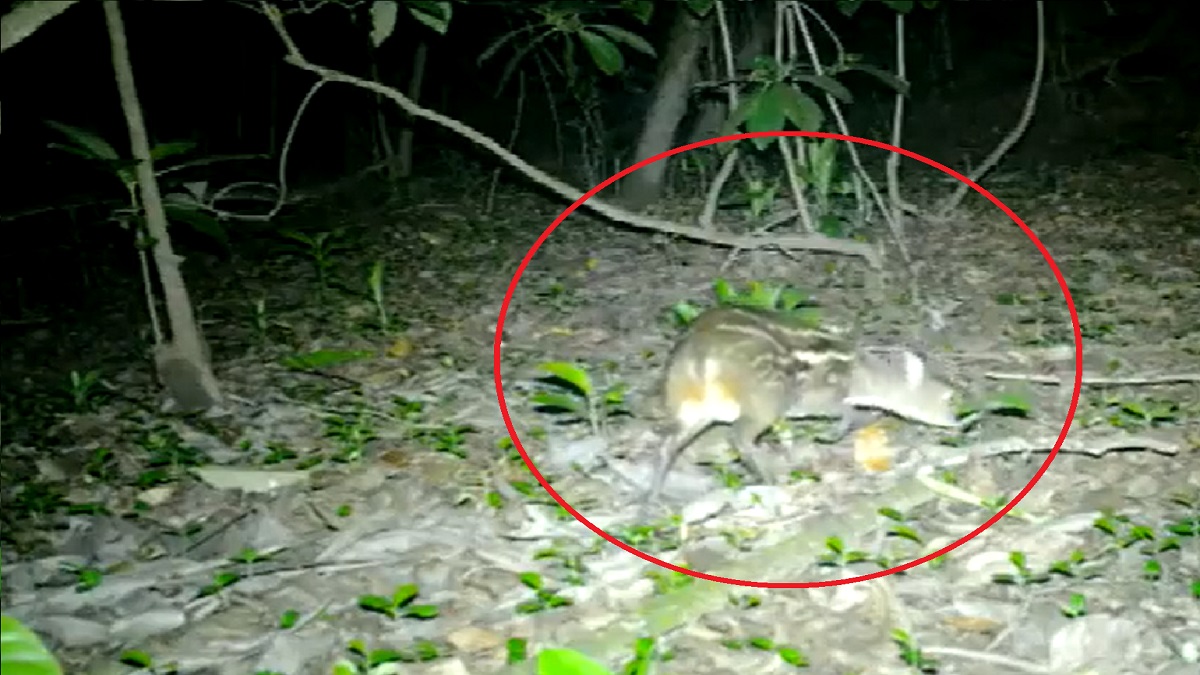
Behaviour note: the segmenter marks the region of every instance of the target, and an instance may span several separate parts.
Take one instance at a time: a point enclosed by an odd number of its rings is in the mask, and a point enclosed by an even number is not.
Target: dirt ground
[[[334,258],[335,287],[319,293],[311,259],[282,255],[223,276],[187,268],[229,405],[205,419],[160,415],[147,365],[80,325],[72,343],[31,331],[6,345],[9,392],[32,397],[48,364],[102,372],[96,402],[60,400],[17,415],[5,400],[4,585],[6,610],[40,632],[75,673],[131,673],[118,659],[143,651],[157,673],[318,673],[344,657],[368,668],[352,648],[395,651],[403,673],[524,673],[507,661],[521,638],[529,654],[554,646],[575,648],[616,669],[638,659],[638,639],[652,638],[658,673],[1076,673],[1184,675],[1200,657],[1200,175],[1193,161],[1146,153],[1068,168],[998,172],[982,182],[1031,228],[1058,264],[1079,315],[1084,383],[1063,449],[1014,512],[935,561],[875,580],[817,588],[760,588],[695,579],[654,565],[607,542],[552,501],[514,450],[497,403],[492,347],[501,298],[521,258],[564,205],[507,182],[494,193],[485,171],[451,183],[418,182],[370,204],[350,190],[295,210],[288,225],[313,231],[347,227],[347,247]],[[1076,362],[1070,312],[1050,266],[1016,224],[974,193],[949,219],[907,222],[914,278],[891,249],[884,271],[842,256],[766,251],[740,253],[628,230],[579,211],[549,238],[522,277],[505,320],[501,373],[506,404],[519,440],[558,494],[597,528],[661,560],[711,575],[758,582],[823,582],[862,576],[934,553],[974,532],[1044,468],[1070,410]],[[792,284],[810,293],[831,325],[858,324],[865,342],[916,346],[971,397],[1023,402],[1025,414],[990,414],[959,435],[888,419],[882,428],[896,457],[887,471],[867,472],[842,448],[817,444],[804,432],[776,444],[786,465],[809,474],[772,486],[730,487],[728,475],[742,470],[715,451],[685,454],[665,492],[680,518],[638,522],[635,497],[648,480],[659,437],[645,410],[674,337],[668,310],[681,300],[710,305],[716,277]],[[539,364],[556,359],[586,364],[599,385],[624,384],[629,414],[608,419],[601,432],[534,409]],[[906,163],[905,198],[926,209],[953,188],[946,176]],[[392,329],[379,332],[362,280],[375,260],[383,260]],[[365,352],[339,365],[297,370],[286,359],[320,350]],[[250,307],[259,296],[268,299],[257,322]]]

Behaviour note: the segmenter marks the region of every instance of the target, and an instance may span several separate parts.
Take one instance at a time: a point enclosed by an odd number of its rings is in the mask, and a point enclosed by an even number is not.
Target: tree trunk
[[[672,148],[677,129],[687,111],[688,97],[709,19],[698,19],[686,8],[685,3],[677,3],[675,21],[658,77],[652,103],[632,160],[637,162]],[[632,174],[625,179],[628,183],[622,186],[622,197],[632,208],[640,208],[661,196],[667,163],[660,160]]]
[[[221,397],[218,385],[209,365],[207,352],[196,321],[179,265],[180,258],[172,251],[165,214],[153,167],[149,142],[135,86],[119,3],[115,0],[106,0],[103,4],[110,38],[115,77],[129,131],[132,155],[138,161],[136,172],[149,233],[155,240],[153,254],[164,291],[167,312],[171,328],[171,344],[157,346],[156,363],[160,378],[173,398],[177,408],[187,412],[197,412],[219,404]]]

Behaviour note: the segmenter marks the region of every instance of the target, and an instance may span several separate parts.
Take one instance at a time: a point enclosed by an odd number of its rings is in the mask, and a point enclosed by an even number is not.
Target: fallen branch
[[[1171,384],[1189,384],[1200,383],[1200,374],[1181,374],[1173,375],[1116,378],[1096,377],[1082,377],[1082,384],[1089,386],[1149,386]],[[1024,381],[1038,384],[1063,385],[1069,383],[1063,378],[1052,376],[989,372],[984,375],[991,380],[1017,381]]]

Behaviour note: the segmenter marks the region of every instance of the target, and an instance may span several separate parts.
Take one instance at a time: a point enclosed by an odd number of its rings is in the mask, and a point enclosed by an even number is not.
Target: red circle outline
[[[700,579],[744,587],[794,589],[828,587],[855,583],[880,578],[918,566],[954,550],[985,531],[1006,515],[1028,494],[1047,471],[1059,452],[1069,431],[1080,397],[1082,381],[1082,336],[1077,311],[1063,275],[1049,252],[1027,225],[1009,208],[989,192],[965,176],[933,160],[907,150],[874,140],[835,133],[800,131],[742,133],[713,138],[678,147],[641,161],[617,173],[591,189],[561,213],[534,243],[520,263],[508,287],[500,309],[494,341],[494,371],[498,404],[511,439],[531,472],[556,502],[586,527],[612,544],[642,559],[664,568]],[[1041,253],[1053,272],[1062,291],[1071,317],[1074,337],[1076,366],[1072,400],[1061,430],[1053,448],[1030,482],[1002,509],[978,528],[945,547],[922,558],[888,569],[852,578],[817,582],[758,582],[721,577],[685,568],[666,562],[632,547],[597,527],[571,506],[554,490],[535,466],[518,438],[505,401],[501,373],[501,346],[504,322],[517,285],[533,256],[548,237],[571,213],[593,196],[617,180],[649,164],[686,151],[722,142],[774,136],[810,137],[848,141],[896,152],[935,168],[965,183],[994,204],[1020,227]]]

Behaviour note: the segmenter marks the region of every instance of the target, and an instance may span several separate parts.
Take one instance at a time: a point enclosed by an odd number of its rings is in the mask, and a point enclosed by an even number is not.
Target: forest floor
[[[369,186],[296,207],[279,226],[307,233],[335,232],[323,289],[313,250],[277,248],[210,265],[192,257],[184,266],[228,404],[210,415],[188,418],[159,412],[157,386],[127,326],[143,324],[133,286],[117,313],[4,341],[3,610],[40,632],[73,673],[190,673],[328,673],[335,662],[402,661],[401,673],[519,673],[546,647],[573,648],[622,673],[1080,673],[1194,674],[1200,644],[1200,174],[1183,160],[1149,154],[1078,167],[988,176],[983,184],[1033,229],[1061,269],[1079,316],[1084,382],[1063,448],[1019,506],[991,527],[934,561],[883,578],[817,588],[763,588],[698,579],[653,564],[601,538],[594,527],[657,559],[706,574],[752,582],[824,583],[865,575],[935,553],[979,529],[1045,467],[1071,408],[1076,361],[1070,312],[1049,264],[1014,222],[974,192],[946,222],[909,221],[915,283],[893,252],[881,273],[854,259],[819,253],[741,252],[721,271],[730,251],[617,227],[579,210],[551,235],[522,276],[505,319],[500,375],[511,424],[538,470],[590,526],[580,523],[539,485],[513,444],[497,402],[493,347],[501,301],[520,260],[565,205],[483,177],[411,182],[375,200]],[[689,451],[673,472],[664,496],[680,517],[638,522],[636,505],[661,441],[647,411],[665,357],[678,334],[669,310],[680,301],[710,306],[716,278],[792,285],[811,296],[827,323],[859,326],[863,342],[911,344],[975,399],[1007,400],[1023,414],[990,414],[956,435],[890,419],[883,428],[894,459],[888,470],[869,472],[799,431],[789,439],[795,473],[774,486],[740,486],[740,467],[715,452]],[[530,401],[548,360],[585,364],[599,388],[622,385],[627,413],[606,419],[598,434],[579,416],[543,413]],[[909,176],[907,200],[928,205],[954,186],[924,167]],[[382,328],[365,279],[380,260],[389,327]],[[100,375],[64,389],[69,371]],[[870,236],[888,243],[882,224]]]

